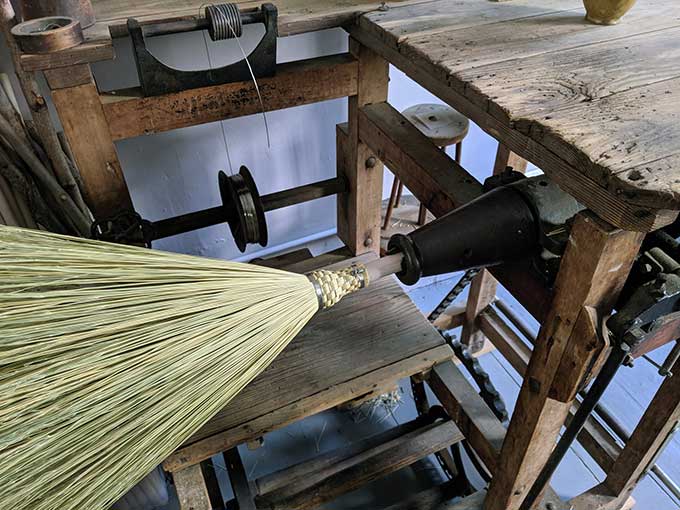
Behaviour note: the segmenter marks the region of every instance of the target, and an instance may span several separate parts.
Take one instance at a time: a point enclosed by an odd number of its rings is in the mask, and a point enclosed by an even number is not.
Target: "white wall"
[[[251,170],[262,195],[335,176],[335,125],[347,120],[347,100],[341,99],[266,114],[272,143],[268,148],[262,115],[256,115],[117,142],[118,152],[136,209],[146,219],[155,220],[218,205],[220,200],[217,184],[218,170],[236,173],[242,164]],[[296,244],[297,240],[330,236],[335,228],[335,197],[330,197],[266,214],[270,240],[268,252]],[[149,48],[164,62],[187,70],[221,66],[242,58],[236,41],[213,42],[198,32],[149,39]],[[222,225],[155,242],[155,248],[221,258],[234,258],[240,255],[226,226]],[[347,35],[342,29],[336,29],[279,39],[277,61],[283,62],[347,52]],[[115,41],[116,61],[97,63],[92,67],[101,91],[136,86],[138,82],[130,43],[128,39]],[[463,165],[479,178],[488,175],[493,165],[497,143],[474,126],[464,144]],[[392,67],[389,100],[399,111],[417,103],[440,101]],[[242,45],[248,53],[259,42],[263,27],[246,27]],[[1,48],[0,72],[10,69],[6,49]],[[393,175],[385,173],[384,196],[388,195]],[[262,248],[255,246],[246,252],[255,256]]]

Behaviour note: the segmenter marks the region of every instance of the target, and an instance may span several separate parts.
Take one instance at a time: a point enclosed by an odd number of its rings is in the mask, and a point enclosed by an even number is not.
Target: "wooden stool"
[[[449,146],[456,144],[455,161],[460,163],[462,154],[462,143],[469,131],[469,120],[450,106],[442,104],[421,104],[410,107],[401,113],[437,146],[444,150]],[[395,176],[384,220],[383,229],[387,229],[392,215],[393,209],[399,206],[404,187],[401,181]],[[418,225],[424,225],[426,218],[427,211],[421,203],[418,220]]]

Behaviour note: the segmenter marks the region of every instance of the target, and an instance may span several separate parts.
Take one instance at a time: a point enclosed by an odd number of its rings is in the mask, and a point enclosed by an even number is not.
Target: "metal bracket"
[[[220,68],[194,71],[186,71],[173,68],[159,61],[148,49],[146,44],[144,27],[135,18],[128,19],[127,26],[132,40],[135,59],[142,91],[145,96],[156,96],[191,89],[240,81],[246,81],[251,79],[250,68],[256,78],[271,76],[275,74],[278,30],[277,18],[278,12],[276,7],[272,4],[262,4],[261,9],[264,19],[265,35],[258,45],[248,57],[248,61],[244,60]]]

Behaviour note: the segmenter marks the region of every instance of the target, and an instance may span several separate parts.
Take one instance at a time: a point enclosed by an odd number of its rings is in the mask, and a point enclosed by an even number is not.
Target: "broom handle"
[[[365,263],[365,265],[368,275],[369,284],[371,284],[382,278],[402,271],[403,254],[399,253],[400,254],[389,255],[376,260]]]

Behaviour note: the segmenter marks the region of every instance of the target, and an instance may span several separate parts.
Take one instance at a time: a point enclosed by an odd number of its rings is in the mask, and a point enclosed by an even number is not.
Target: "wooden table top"
[[[478,0],[440,0],[408,6],[396,6],[385,12],[372,12],[361,17],[353,34],[486,130],[544,170],[565,189],[610,222],[618,216],[645,216],[645,210],[680,210],[680,5],[677,0],[640,0],[617,26],[598,26],[585,21],[582,0],[517,0],[501,3]],[[659,216],[656,221],[638,225],[641,231],[669,222],[675,213],[651,211]]]

